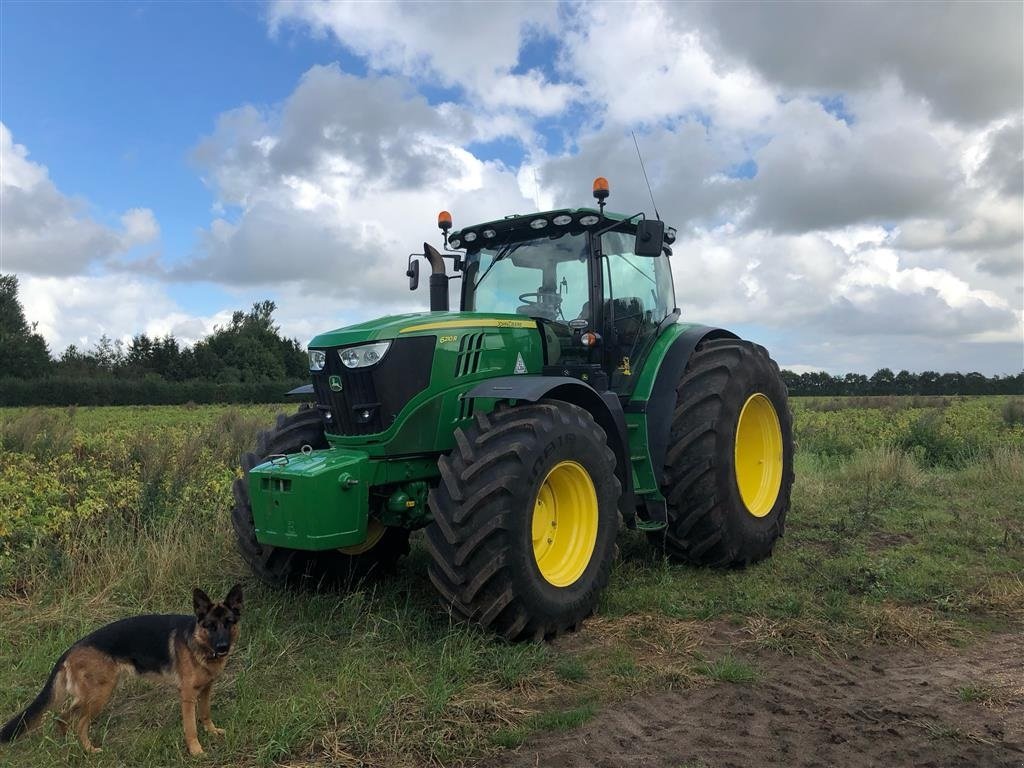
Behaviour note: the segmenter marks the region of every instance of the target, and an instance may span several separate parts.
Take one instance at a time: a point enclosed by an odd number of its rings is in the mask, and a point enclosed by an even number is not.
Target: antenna
[[[534,200],[537,211],[541,210],[539,194],[539,185],[535,166],[532,170],[535,189],[535,195]]]
[[[634,133],[631,129],[631,135],[633,139],[636,150],[646,184],[647,185],[656,217],[659,221],[661,220],[649,181],[646,172],[643,159]]]

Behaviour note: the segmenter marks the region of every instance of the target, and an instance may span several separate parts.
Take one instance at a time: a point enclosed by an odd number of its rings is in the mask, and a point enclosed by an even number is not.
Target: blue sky
[[[1,110],[10,130],[30,148],[34,160],[46,165],[58,187],[67,194],[88,200],[94,218],[113,225],[122,210],[139,206],[154,210],[161,225],[161,254],[168,264],[186,259],[196,247],[196,232],[208,224],[216,197],[198,174],[190,155],[201,134],[211,133],[216,116],[243,103],[271,107],[289,96],[302,74],[315,65],[336,63],[346,72],[365,77],[367,65],[335,40],[285,29],[272,36],[268,30],[264,5],[247,2],[193,3],[135,3],[113,2],[65,3],[5,2],[2,12],[3,84]],[[230,298],[217,285],[196,283],[169,287],[169,293],[191,311],[212,313]],[[524,42],[517,72],[539,67],[554,80],[555,37],[546,35]],[[508,136],[467,145],[477,157],[518,166],[525,156],[520,140]],[[579,121],[567,113],[537,126],[553,150],[562,150],[566,133]],[[462,89],[425,84],[418,89],[431,104],[460,99]]]
[[[4,204],[0,256],[20,277],[27,310],[57,352],[71,342],[88,345],[102,333],[124,338],[141,330],[193,338],[252,300],[275,298],[284,330],[302,338],[318,329],[424,303],[400,290],[400,261],[428,235],[437,208],[454,209],[457,224],[542,207],[586,204],[590,178],[607,175],[623,209],[648,204],[629,132],[638,133],[662,213],[681,230],[674,262],[680,303],[688,316],[733,327],[772,345],[783,365],[839,371],[895,367],[1013,371],[1022,367],[1022,264],[1020,8],[955,8],[941,18],[907,7],[776,6],[740,14],[738,6],[665,3],[603,5],[559,4],[91,3],[4,3],[0,8],[0,120],[4,145]]]
[[[212,131],[215,116],[244,102],[271,105],[287,97],[304,71],[316,63],[337,61],[348,71],[365,75],[365,65],[331,40],[284,34],[274,41],[268,34],[263,5],[245,2],[207,3],[5,3],[2,10],[3,85],[0,109],[10,130],[31,149],[33,159],[46,165],[58,187],[67,194],[87,199],[95,218],[113,225],[122,210],[139,206],[152,209],[161,223],[161,253],[169,263],[185,259],[196,245],[196,232],[209,222],[215,195],[203,182],[189,156],[199,136]],[[172,286],[171,293],[192,311],[211,312],[227,299],[223,291],[211,285]]]

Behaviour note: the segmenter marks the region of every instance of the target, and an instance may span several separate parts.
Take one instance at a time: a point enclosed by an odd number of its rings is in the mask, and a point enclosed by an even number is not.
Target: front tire
[[[303,403],[298,412],[290,416],[279,414],[275,428],[259,435],[255,451],[244,454],[241,458],[243,476],[234,480],[233,489],[235,503],[232,513],[232,523],[235,531],[237,548],[254,573],[263,581],[277,587],[290,586],[352,586],[370,577],[392,571],[400,557],[409,552],[408,530],[383,526],[372,517],[368,524],[368,539],[363,544],[343,549],[319,552],[295,550],[263,544],[257,541],[248,488],[249,471],[272,455],[299,453],[306,444],[316,450],[328,447],[319,410]]]
[[[650,535],[672,559],[716,567],[744,566],[769,556],[783,532],[794,475],[792,425],[786,390],[777,366],[763,347],[738,339],[714,339],[698,345],[679,384],[662,489],[668,503],[668,528],[662,533]]]
[[[456,618],[473,622],[510,640],[550,638],[577,627],[593,611],[609,577],[619,525],[618,500],[621,487],[614,473],[615,459],[604,432],[585,409],[558,401],[542,401],[478,415],[468,427],[455,431],[456,450],[438,460],[441,482],[430,493],[429,502],[434,519],[426,530],[426,545],[431,558],[429,576]]]

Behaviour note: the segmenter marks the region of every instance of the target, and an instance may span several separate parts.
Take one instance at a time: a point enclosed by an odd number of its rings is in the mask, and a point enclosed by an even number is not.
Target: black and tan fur
[[[220,735],[225,732],[215,726],[210,715],[211,686],[224,670],[228,656],[238,637],[242,603],[241,585],[234,585],[222,603],[214,604],[201,589],[193,591],[194,615],[141,615],[113,622],[80,639],[59,658],[42,690],[33,702],[0,729],[0,742],[9,742],[38,724],[46,710],[58,711],[57,728],[62,734],[72,725],[86,752],[101,751],[91,743],[88,733],[91,722],[109,701],[121,675],[134,674],[172,682],[179,689],[185,739],[189,752],[194,755],[204,752],[197,736],[196,713],[209,733]]]

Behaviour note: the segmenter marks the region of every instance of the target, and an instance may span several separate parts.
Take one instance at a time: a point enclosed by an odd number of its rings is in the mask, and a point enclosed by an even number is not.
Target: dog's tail
[[[43,715],[54,702],[54,691],[56,679],[63,665],[66,654],[57,661],[40,693],[23,711],[16,715],[0,728],[0,743],[6,743],[10,742],[38,724]]]

